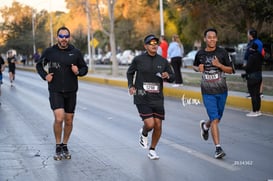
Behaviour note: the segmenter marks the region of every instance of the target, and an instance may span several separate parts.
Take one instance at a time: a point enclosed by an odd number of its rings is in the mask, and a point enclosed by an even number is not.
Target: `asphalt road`
[[[163,133],[157,149],[160,159],[155,161],[147,159],[148,150],[141,149],[138,143],[138,131],[142,124],[132,100],[126,89],[98,84],[83,82],[79,84],[78,100],[74,123],[74,127],[69,144],[72,155],[72,160],[53,161],[53,157],[55,146],[52,128],[53,120],[53,115],[49,107],[47,85],[36,73],[17,70],[15,87],[10,87],[6,72],[3,80],[0,112],[0,181],[14,180],[19,181],[73,181],[77,180],[84,181],[191,181],[207,181],[212,180],[231,181],[265,181],[273,179],[273,117],[267,114],[257,118],[249,118],[245,116],[246,112],[241,110],[227,108],[220,126],[222,147],[228,155],[222,160],[214,160],[214,148],[211,138],[205,142],[200,137],[199,120],[207,118],[203,105],[189,101],[184,105],[180,99],[165,98],[166,118],[163,124]]]

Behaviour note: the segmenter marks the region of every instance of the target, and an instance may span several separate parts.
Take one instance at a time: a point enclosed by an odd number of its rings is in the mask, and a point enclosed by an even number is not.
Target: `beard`
[[[64,49],[66,49],[68,46],[68,41],[66,40],[60,40],[62,41],[58,41],[58,44],[59,48]]]

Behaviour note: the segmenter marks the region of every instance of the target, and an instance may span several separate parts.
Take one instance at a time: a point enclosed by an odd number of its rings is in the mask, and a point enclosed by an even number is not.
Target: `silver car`
[[[197,52],[198,52],[197,50],[194,50],[190,51],[190,52],[186,54],[187,55],[182,58],[183,66],[184,68],[193,66],[193,63]]]

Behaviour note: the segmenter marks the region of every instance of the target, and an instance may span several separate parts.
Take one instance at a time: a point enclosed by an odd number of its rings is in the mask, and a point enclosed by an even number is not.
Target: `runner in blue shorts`
[[[193,66],[195,71],[202,72],[201,87],[202,96],[204,105],[206,109],[209,119],[208,121],[200,120],[201,136],[204,140],[208,140],[209,136],[209,131],[210,127],[213,141],[216,147],[215,158],[221,158],[226,155],[222,148],[220,144],[220,140],[219,131],[218,125],[223,115],[224,110],[228,93],[228,90],[226,82],[225,73],[229,73],[230,74],[234,72],[228,53],[223,49],[216,46],[217,42],[217,29],[209,28],[204,33],[204,40],[206,44],[206,48],[197,52]]]

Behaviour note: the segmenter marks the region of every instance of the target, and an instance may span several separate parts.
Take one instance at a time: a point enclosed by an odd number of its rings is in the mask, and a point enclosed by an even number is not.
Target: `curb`
[[[197,91],[181,89],[177,89],[168,87],[164,87],[164,95],[170,97],[181,99],[185,99],[189,101],[193,101],[197,102],[202,100],[201,92]],[[227,99],[226,106],[236,108],[242,109],[247,111],[252,110],[251,99],[243,97],[231,95],[229,95]],[[127,82],[123,80],[119,80],[101,77],[101,78],[97,77],[87,76],[83,77],[80,77],[79,80],[87,81],[101,84],[105,84],[113,86],[116,86],[120,87],[127,88]],[[273,102],[271,101],[266,100],[262,100],[261,105],[261,112],[273,115]]]
[[[189,101],[197,101],[201,102],[202,100],[201,92],[199,91],[190,90],[173,88],[169,87],[164,87],[164,95],[170,97],[176,98],[178,99],[182,99],[182,98]],[[109,85],[113,86],[122,87],[127,89],[127,81],[119,79],[110,78],[102,77],[97,77],[90,75],[89,76],[79,77],[79,81],[80,80],[96,83]],[[252,110],[252,108],[251,99],[239,96],[232,95],[228,95],[226,106],[233,108],[236,108],[248,111]],[[273,101],[266,100],[262,99],[261,104],[261,112],[264,113],[268,114],[273,115]],[[18,67],[18,69],[31,71],[36,72],[36,70],[32,68],[30,68]]]

